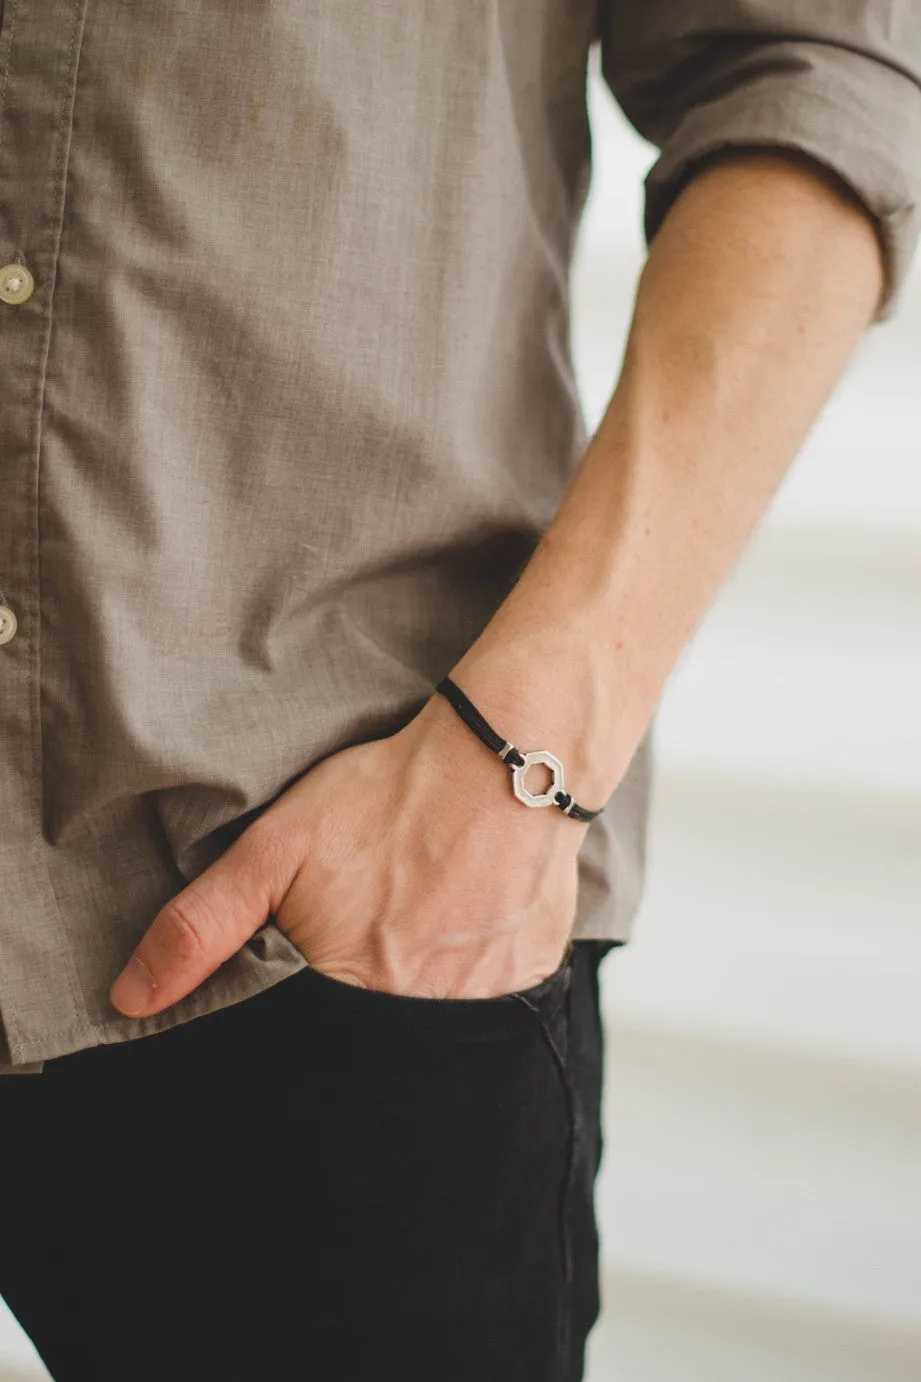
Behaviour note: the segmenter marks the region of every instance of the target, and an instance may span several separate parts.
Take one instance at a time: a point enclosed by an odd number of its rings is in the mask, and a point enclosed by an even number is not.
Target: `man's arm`
[[[680,195],[653,243],[640,284],[622,374],[607,413],[556,518],[509,598],[455,671],[456,679],[489,718],[510,728],[519,743],[558,746],[567,768],[567,787],[588,806],[605,801],[625,770],[662,694],[663,684],[696,626],[742,552],[878,305],[884,281],[878,237],[869,217],[832,179],[807,162],[769,151],[738,152],[700,173]]]
[[[827,177],[797,161],[761,152],[725,160],[697,176],[679,196],[657,236],[641,280],[623,373],[603,423],[552,525],[511,593],[453,674],[497,728],[525,747],[548,747],[563,756],[569,789],[584,807],[599,806],[620,780],[655,709],[668,674],[770,500],[877,305],[884,277],[874,224]],[[557,966],[571,930],[576,898],[578,850],[587,828],[553,808],[530,812],[512,798],[502,767],[436,695],[407,726],[388,739],[349,748],[309,771],[264,812],[225,853],[161,910],[112,996],[117,1007],[134,1016],[160,1011],[195,987],[264,923],[268,913],[312,964],[335,979],[392,992],[440,997],[486,997],[535,984]]]

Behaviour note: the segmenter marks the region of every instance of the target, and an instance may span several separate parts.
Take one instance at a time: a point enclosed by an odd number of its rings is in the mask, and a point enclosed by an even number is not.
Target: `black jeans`
[[[598,965],[612,942],[579,941],[565,964],[540,985],[519,995],[483,1000],[416,999],[361,990],[306,969],[253,998],[160,1034],[50,1060],[41,1075],[0,1079],[0,1290],[59,1382],[279,1382],[288,1378],[316,1382],[573,1382],[582,1377],[585,1339],[598,1312],[598,1249],[592,1192],[601,1151],[602,1030],[598,1002]]]

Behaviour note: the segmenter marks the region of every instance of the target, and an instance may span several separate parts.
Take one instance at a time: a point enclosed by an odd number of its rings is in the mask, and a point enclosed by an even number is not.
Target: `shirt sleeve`
[[[649,244],[695,165],[726,149],[748,146],[786,147],[820,162],[850,188],[875,221],[883,249],[885,285],[876,320],[891,316],[921,232],[921,0],[601,0],[601,72],[617,101],[638,132],[660,150],[646,181],[645,234]]]

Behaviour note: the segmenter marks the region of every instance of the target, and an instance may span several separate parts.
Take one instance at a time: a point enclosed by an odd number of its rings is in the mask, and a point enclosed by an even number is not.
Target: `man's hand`
[[[554,520],[514,588],[451,674],[492,722],[521,745],[552,748],[566,764],[568,786],[585,806],[604,803],[627,770],[673,666],[744,548],[875,310],[884,281],[880,244],[870,218],[821,169],[782,152],[752,149],[699,172],[677,198],[656,237],[641,279],[624,367],[611,403]],[[269,912],[313,966],[349,983],[426,996],[492,996],[536,984],[558,966],[575,916],[577,852],[586,829],[555,811],[521,808],[501,779],[501,768],[436,695],[410,725],[388,740],[348,749],[311,770],[158,915],[112,1001],[132,1016],[157,1012],[188,993],[262,925]]]
[[[578,848],[586,830],[553,808],[529,810],[513,799],[504,770],[437,695],[410,724],[390,738],[345,749],[306,773],[258,818],[225,853],[161,910],[110,993],[114,1005],[131,1017],[159,1012],[192,991],[273,915],[278,926],[317,970],[346,983],[405,995],[466,998],[492,997],[535,985],[559,967],[575,914]]]

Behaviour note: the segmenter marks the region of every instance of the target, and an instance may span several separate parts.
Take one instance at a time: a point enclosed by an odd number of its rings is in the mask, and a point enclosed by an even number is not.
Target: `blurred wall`
[[[646,893],[632,944],[605,960],[608,1071],[605,1162],[599,1190],[607,1309],[592,1341],[592,1382],[919,1382],[921,1368],[921,264],[896,321],[872,330],[734,574],[677,665],[655,723],[656,770]],[[596,171],[575,273],[575,351],[589,423],[596,425],[615,379],[641,263],[641,180],[655,152],[635,137],[596,78],[591,89]]]

